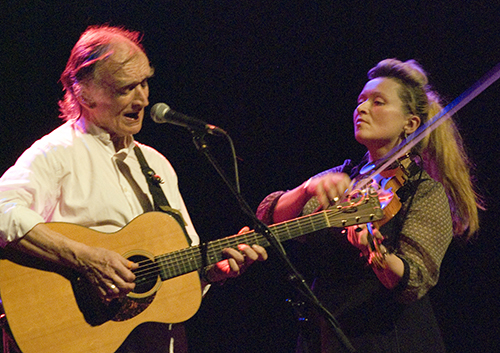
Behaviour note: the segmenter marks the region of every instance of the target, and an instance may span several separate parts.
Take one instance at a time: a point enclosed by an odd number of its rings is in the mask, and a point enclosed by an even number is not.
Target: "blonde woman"
[[[440,265],[453,236],[469,237],[478,230],[478,198],[473,189],[469,172],[469,163],[462,146],[462,140],[452,120],[448,120],[412,149],[416,167],[406,182],[397,192],[403,205],[396,216],[378,230],[374,230],[376,239],[381,239],[380,249],[381,267],[370,261],[370,246],[365,225],[352,227],[341,233],[338,229],[330,229],[307,236],[303,246],[314,289],[318,297],[336,318],[342,330],[358,352],[445,352],[444,344],[427,294],[438,281]],[[355,165],[348,160],[342,165],[318,174],[292,190],[272,193],[263,200],[257,211],[258,217],[268,224],[280,222],[313,212],[319,207],[326,208],[347,189],[351,181],[360,179],[360,170],[365,164],[379,160],[441,110],[439,97],[429,86],[426,73],[415,60],[404,62],[394,59],[380,61],[368,74],[369,79],[359,96],[353,119],[356,140],[368,149],[363,161]],[[298,352],[341,352],[339,340],[323,319],[311,312],[310,326],[302,332],[299,342]]]

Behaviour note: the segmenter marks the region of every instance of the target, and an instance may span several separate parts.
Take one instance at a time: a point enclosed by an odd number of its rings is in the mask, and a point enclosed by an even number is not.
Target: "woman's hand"
[[[275,224],[281,222],[297,217],[302,211],[307,202],[313,197],[316,197],[320,204],[325,209],[331,206],[332,202],[336,202],[344,193],[349,187],[351,181],[348,175],[343,173],[327,173],[327,174],[311,178],[302,184],[292,190],[286,192],[280,197],[274,209],[272,218]]]
[[[359,225],[351,226],[347,227],[347,238],[349,242],[360,250],[364,256],[368,256],[369,254],[368,230],[366,224],[361,224]],[[372,227],[372,232],[375,239],[379,240],[383,240],[383,236],[378,229]]]
[[[379,247],[382,254],[385,266],[383,267],[371,266],[377,277],[384,286],[389,289],[395,288],[404,274],[404,263],[398,256],[388,253],[384,245],[380,244]],[[347,227],[347,238],[351,244],[358,248],[365,257],[371,260],[370,255],[368,237],[368,230],[366,224]],[[376,228],[372,228],[372,232],[376,242],[383,239],[383,235]]]
[[[334,202],[338,201],[339,198],[344,195],[345,191],[350,187],[351,180],[347,174],[341,173],[329,173],[318,177],[313,177],[306,181],[302,186],[304,192],[308,195],[308,199],[315,196],[324,209],[326,209]]]

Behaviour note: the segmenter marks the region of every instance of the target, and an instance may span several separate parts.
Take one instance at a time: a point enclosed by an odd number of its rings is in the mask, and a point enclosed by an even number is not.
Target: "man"
[[[86,29],[73,49],[61,79],[66,95],[59,105],[66,123],[35,143],[19,159],[0,179],[0,240],[2,246],[8,246],[42,259],[60,264],[82,273],[95,288],[103,302],[122,297],[134,290],[136,277],[133,272],[139,265],[108,249],[84,244],[51,229],[44,223],[60,221],[81,225],[105,232],[116,232],[139,215],[153,209],[154,202],[133,147],[139,147],[148,164],[161,178],[161,188],[171,208],[180,212],[188,236],[192,245],[197,245],[199,240],[178,189],[176,175],[171,165],[161,154],[149,147],[135,142],[133,136],[141,130],[149,93],[148,80],[154,72],[139,41],[139,34],[119,28],[107,26],[97,26]],[[240,271],[256,260],[265,260],[268,256],[262,247],[241,244],[238,249],[223,249],[228,259],[206,269],[202,283],[215,282],[239,275]],[[154,337],[158,344],[139,350],[145,352],[169,352],[170,338],[162,340]],[[119,351],[138,352],[132,343]]]

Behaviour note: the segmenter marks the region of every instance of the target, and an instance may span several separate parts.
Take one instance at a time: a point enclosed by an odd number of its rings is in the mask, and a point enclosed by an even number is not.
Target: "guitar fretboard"
[[[347,226],[375,221],[383,218],[383,212],[377,197],[370,196],[360,204],[352,207],[341,207],[337,209],[323,211],[270,226],[270,230],[278,242],[282,242],[326,228]],[[222,251],[225,248],[236,248],[238,244],[255,244],[266,247],[270,245],[266,237],[254,231],[250,231],[240,235],[236,235],[213,241],[206,244],[194,246],[158,256],[155,259],[160,271],[161,280],[165,280],[197,270],[203,267],[220,261],[224,259]]]

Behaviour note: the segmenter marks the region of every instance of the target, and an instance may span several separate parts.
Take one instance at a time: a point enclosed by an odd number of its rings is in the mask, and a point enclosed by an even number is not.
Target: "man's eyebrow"
[[[152,67],[151,69],[147,76],[145,77],[140,81],[134,81],[132,82],[128,81],[128,83],[125,79],[125,81],[117,81],[118,86],[122,88],[133,86],[140,84],[144,81],[149,79],[154,76],[154,71],[155,71]]]

